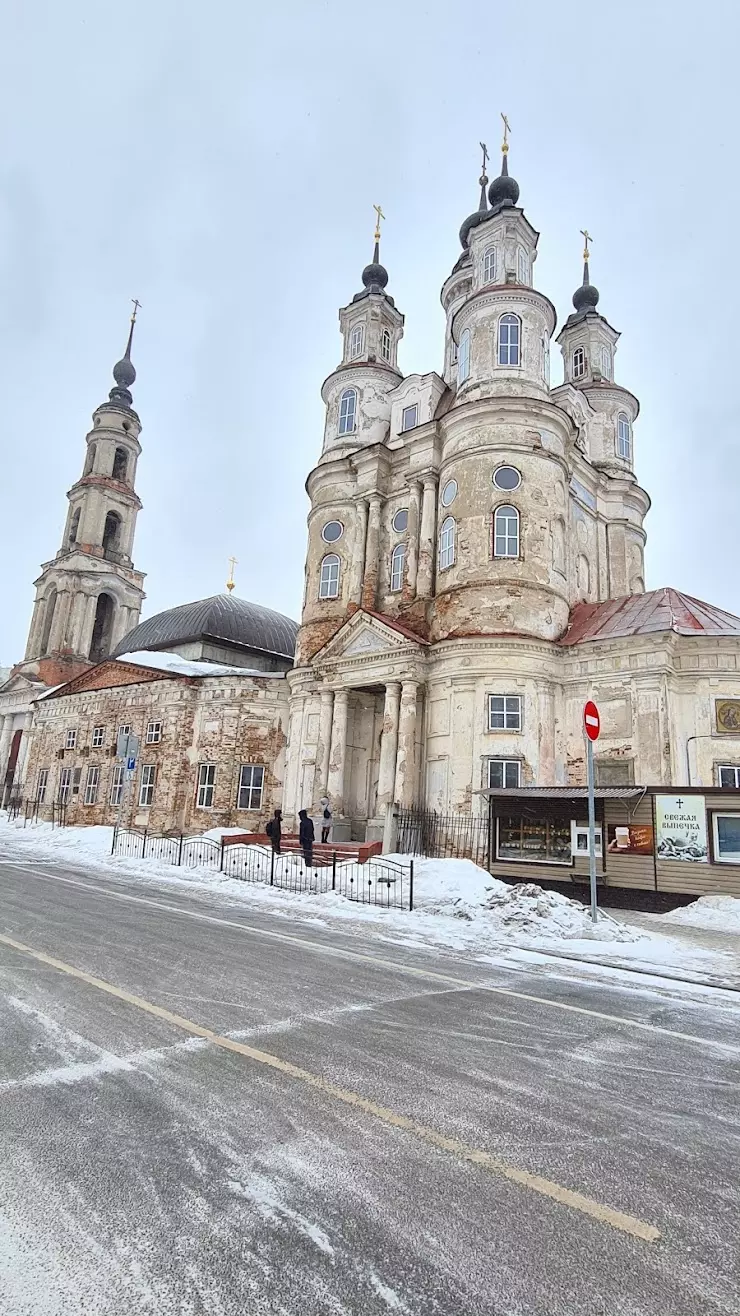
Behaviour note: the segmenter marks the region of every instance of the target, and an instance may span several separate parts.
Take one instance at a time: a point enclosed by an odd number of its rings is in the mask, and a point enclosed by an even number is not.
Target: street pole
[[[597,908],[596,855],[595,848],[595,812],[594,779],[593,744],[591,739],[587,736],[588,806],[589,861],[591,907],[591,916],[593,923],[597,922],[598,915]]]

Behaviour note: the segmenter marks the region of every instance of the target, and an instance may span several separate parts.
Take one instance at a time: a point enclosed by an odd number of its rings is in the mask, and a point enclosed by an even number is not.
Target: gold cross
[[[510,125],[507,116],[501,111],[501,116],[504,126],[504,137],[502,145],[502,150],[504,154],[508,152],[508,135],[511,131]]]
[[[584,237],[585,243],[583,259],[587,261],[589,258],[589,243],[593,241],[593,239],[587,230],[579,230]]]
[[[135,323],[138,309],[140,309],[142,304],[136,299],[131,299],[134,307],[134,310],[131,317],[131,324]]]
[[[238,563],[236,558],[232,556],[229,559],[229,563],[230,569],[229,578],[227,581],[227,588],[231,593],[235,587],[234,574],[234,568]]]
[[[490,157],[485,143],[481,142],[479,144],[482,150],[483,158],[482,173],[485,174],[487,162]]]
[[[380,205],[372,205],[376,213],[376,225],[374,239],[377,243],[379,241],[381,236],[380,227],[380,222],[386,218]]]

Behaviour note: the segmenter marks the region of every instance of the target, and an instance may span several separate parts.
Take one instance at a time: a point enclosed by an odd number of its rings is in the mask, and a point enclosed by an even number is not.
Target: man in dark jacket
[[[313,821],[309,818],[306,809],[299,810],[299,840],[303,853],[306,867],[312,867],[312,854],[315,835]]]
[[[272,847],[274,854],[279,854],[281,850],[281,825],[282,815],[280,809],[275,809],[273,818],[269,820],[266,826],[265,831],[271,842]]]

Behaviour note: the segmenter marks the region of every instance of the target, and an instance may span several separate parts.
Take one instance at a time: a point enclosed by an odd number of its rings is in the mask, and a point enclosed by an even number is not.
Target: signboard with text
[[[656,795],[655,800],[656,828],[656,850],[658,858],[699,863],[708,863],[708,850],[705,796],[687,794],[683,795]]]

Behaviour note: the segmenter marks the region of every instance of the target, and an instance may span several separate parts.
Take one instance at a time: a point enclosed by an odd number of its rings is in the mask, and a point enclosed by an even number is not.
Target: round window
[[[496,469],[493,475],[493,482],[496,487],[502,490],[509,491],[515,490],[521,483],[521,474],[517,469],[511,466],[504,465]]]
[[[452,479],[445,484],[442,492],[441,501],[443,506],[447,507],[452,503],[458,492],[458,486],[456,481]]]
[[[324,525],[321,533],[324,541],[328,543],[334,543],[343,535],[343,525],[338,521],[330,521]]]
[[[393,518],[392,525],[395,532],[402,532],[406,530],[408,525],[408,509],[399,509],[395,514]]]

